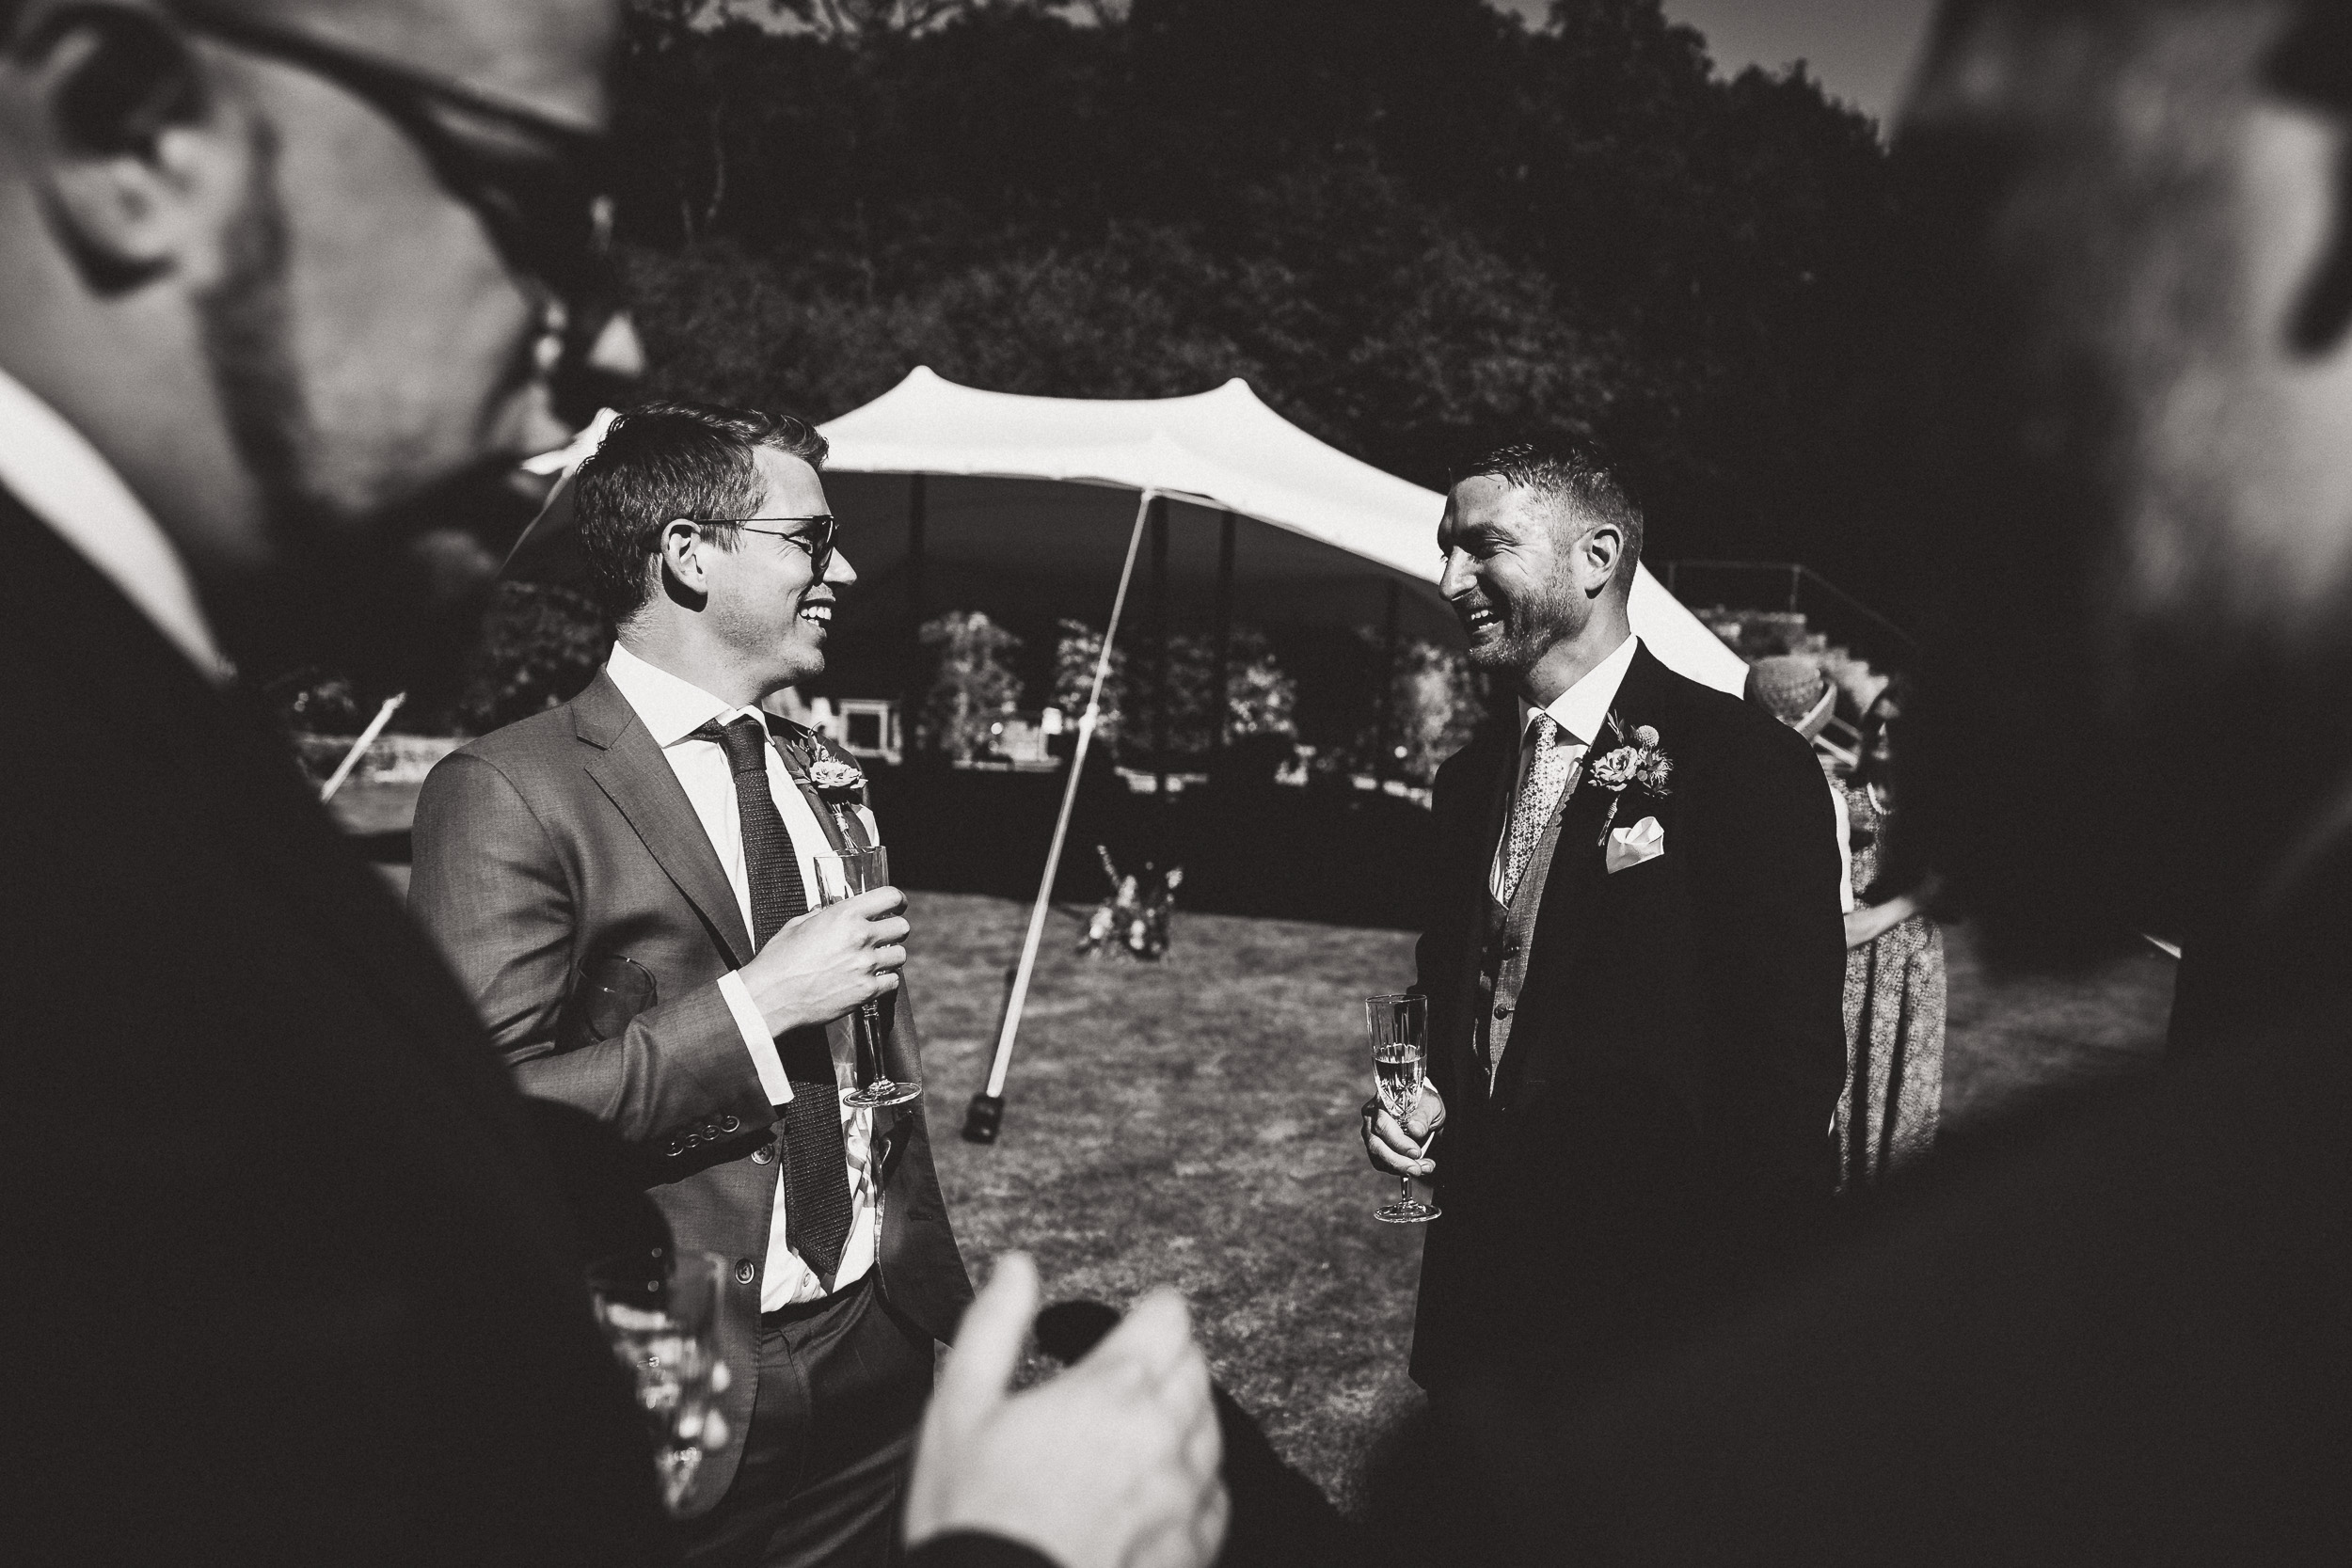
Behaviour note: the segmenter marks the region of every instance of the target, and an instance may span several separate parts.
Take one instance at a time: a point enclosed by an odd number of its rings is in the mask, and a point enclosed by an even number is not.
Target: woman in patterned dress
[[[1925,1156],[1934,1138],[1939,1115],[1947,1003],[1947,969],[1942,933],[1928,912],[1936,890],[1933,873],[1902,858],[1899,820],[1892,789],[1893,733],[1901,717],[1899,688],[1890,688],[1869,707],[1856,768],[1844,785],[1851,849],[1851,882],[1855,905],[1845,917],[1849,952],[1844,998],[1849,1075],[1836,1110],[1840,1192],[1859,1197]]]

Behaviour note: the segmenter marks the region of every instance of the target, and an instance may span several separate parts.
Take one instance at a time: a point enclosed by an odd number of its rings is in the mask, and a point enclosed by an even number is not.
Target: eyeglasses
[[[545,283],[576,309],[601,305],[612,292],[606,255],[611,227],[609,137],[479,87],[418,71],[295,30],[263,24],[206,0],[179,0],[172,9],[187,28],[244,50],[295,65],[344,88],[383,114],[411,138],[449,193],[473,209],[510,266]]]
[[[744,531],[780,539],[802,547],[810,555],[814,577],[820,581],[824,578],[834,552],[838,530],[838,519],[832,514],[734,519],[685,519],[702,528],[731,527]],[[793,523],[812,523],[819,525],[816,533],[754,528],[746,525],[762,522]]]

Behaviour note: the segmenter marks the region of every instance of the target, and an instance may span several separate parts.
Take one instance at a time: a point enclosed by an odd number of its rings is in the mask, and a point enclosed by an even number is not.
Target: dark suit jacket
[[[642,1172],[681,1248],[715,1250],[739,1262],[721,1352],[737,1376],[723,1401],[732,1444],[703,1465],[688,1512],[712,1507],[733,1479],[756,1394],[755,1324],[777,1186],[779,1122],[716,981],[755,956],[737,901],[707,836],[668,763],[619,689],[602,673],[573,702],[507,727],[450,755],[429,776],[416,815],[410,909],[450,958],[527,1093],[566,1102],[602,1118],[642,1152]],[[948,1339],[972,1292],[944,1210],[919,1102],[877,1114],[875,1149],[882,1164],[879,1283],[887,1301],[939,1339]],[[659,1002],[610,1039],[561,1051],[564,1005],[574,977],[596,958],[625,955],[654,973]],[[921,1075],[914,1019],[900,991],[886,1040],[896,1077]],[[848,1020],[831,1026],[846,1050]]]
[[[1420,986],[1431,996],[1431,1077],[1448,1106],[1449,1125],[1434,1154],[1441,1217],[1427,1229],[1412,1366],[1423,1385],[1468,1375],[1543,1371],[1585,1384],[1639,1346],[1708,1307],[1815,1223],[1831,1189],[1828,1132],[1843,1072],[1843,945],[1834,813],[1820,771],[1802,740],[1760,710],[1674,673],[1639,648],[1613,709],[1626,736],[1649,725],[1675,768],[1662,800],[1629,788],[1615,827],[1655,815],[1664,830],[1664,855],[1609,875],[1600,840],[1611,797],[1585,773],[1567,798],[1509,1041],[1491,1097],[1475,1052],[1487,873],[1517,787],[1512,723],[1492,724],[1439,770],[1436,792],[1441,880],[1419,955]],[[1606,734],[1587,764],[1619,742]]]
[[[4,1537],[13,1562],[624,1563],[661,1556],[666,1530],[628,1390],[589,1315],[571,1224],[524,1110],[466,1001],[371,868],[350,852],[255,711],[208,686],[117,591],[10,497],[0,497],[0,703],[8,731],[0,786],[0,1031],[6,1039],[7,1329],[12,1454]]]

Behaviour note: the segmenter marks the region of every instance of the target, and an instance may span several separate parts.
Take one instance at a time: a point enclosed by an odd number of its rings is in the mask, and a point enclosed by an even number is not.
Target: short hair
[[[655,401],[615,418],[597,451],[581,465],[573,483],[576,527],[592,590],[615,626],[627,621],[649,601],[655,580],[651,565],[661,530],[674,519],[741,518],[757,505],[763,490],[754,453],[765,446],[820,468],[830,447],[815,427],[792,416],[710,404]],[[713,529],[714,542],[730,550],[739,546],[740,528]]]
[[[1613,469],[1594,451],[1576,448],[1548,448],[1525,441],[1497,448],[1461,470],[1455,481],[1486,476],[1565,501],[1594,524],[1607,524],[1617,529],[1625,546],[1612,582],[1629,587],[1643,551],[1645,530],[1642,510]]]

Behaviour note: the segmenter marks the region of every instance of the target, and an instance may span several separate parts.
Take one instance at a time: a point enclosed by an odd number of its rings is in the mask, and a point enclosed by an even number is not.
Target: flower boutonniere
[[[866,804],[866,779],[856,764],[830,751],[821,740],[811,735],[809,738],[810,756],[807,770],[809,784],[842,832],[855,838],[850,830],[858,808]]]
[[[821,753],[811,762],[809,772],[810,784],[828,803],[857,804],[863,796],[866,782],[862,772],[854,764],[831,754]]]
[[[1627,788],[1635,786],[1654,797],[1664,799],[1669,793],[1674,763],[1661,747],[1659,732],[1645,724],[1631,731],[1629,742],[1600,756],[1592,766],[1591,776],[1596,784],[1613,793],[1597,842],[1604,845]],[[1617,727],[1613,715],[1612,728]]]

